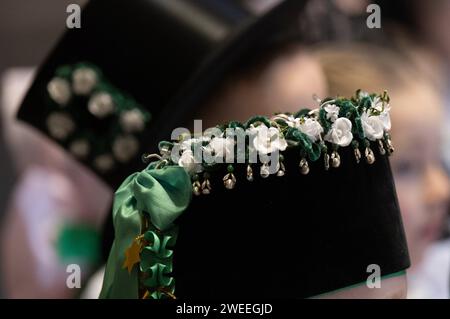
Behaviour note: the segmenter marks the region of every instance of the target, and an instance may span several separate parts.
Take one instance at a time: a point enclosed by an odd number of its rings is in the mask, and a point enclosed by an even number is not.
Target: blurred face
[[[396,150],[391,160],[395,180],[413,267],[421,261],[425,249],[435,240],[439,237],[444,224],[450,192],[449,182],[440,161],[440,139],[441,121],[443,117],[441,113],[441,102],[435,94],[423,87],[409,89],[393,98],[391,112],[393,124],[393,139]]]

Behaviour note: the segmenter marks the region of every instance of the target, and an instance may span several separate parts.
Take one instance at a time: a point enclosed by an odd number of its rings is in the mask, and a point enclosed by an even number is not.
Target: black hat
[[[295,114],[278,114],[271,118],[256,116],[244,123],[234,122],[225,123],[202,135],[185,136],[182,140],[160,142],[161,154],[148,155],[154,161],[145,169],[130,175],[116,191],[113,210],[115,237],[107,263],[101,298],[197,298],[201,299],[246,298],[304,298],[365,284],[375,269],[379,279],[403,275],[410,264],[394,183],[388,157],[393,151],[390,133],[389,99],[386,94],[378,95],[359,92],[352,98],[326,98],[316,110],[304,109]]]
[[[158,141],[166,137],[173,128],[181,124],[201,100],[234,64],[251,49],[267,41],[294,22],[305,1],[293,0],[283,1],[262,15],[251,12],[243,1],[201,0],[92,0],[83,9],[81,15],[81,28],[68,30],[42,66],[25,98],[18,114],[19,118],[38,128],[76,156],[114,188],[131,172],[142,166],[138,155],[146,151],[154,151]]]

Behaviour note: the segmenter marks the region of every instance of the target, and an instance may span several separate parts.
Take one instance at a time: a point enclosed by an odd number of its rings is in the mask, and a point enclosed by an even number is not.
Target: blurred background
[[[450,0],[420,0],[310,0],[290,32],[291,43],[301,47],[302,57],[307,56],[301,63],[287,54],[281,54],[276,60],[276,72],[268,72],[280,92],[297,91],[293,83],[298,83],[286,66],[302,65],[296,73],[309,70],[316,75],[308,78],[307,95],[352,95],[357,88],[370,92],[389,91],[391,97],[393,133],[396,150],[391,161],[413,266],[408,272],[408,298],[450,298],[450,217],[449,213],[450,185],[449,181],[450,159],[450,51]],[[62,0],[1,0],[0,5],[0,242],[0,296],[6,298],[96,298],[102,269],[100,234],[105,217],[109,212],[113,190],[54,143],[31,127],[15,119],[16,112],[36,70],[65,31],[68,5],[74,3],[83,5],[88,1]],[[71,263],[83,264],[82,289],[69,289],[66,285],[66,266]],[[262,12],[280,0],[243,0],[251,11]]]

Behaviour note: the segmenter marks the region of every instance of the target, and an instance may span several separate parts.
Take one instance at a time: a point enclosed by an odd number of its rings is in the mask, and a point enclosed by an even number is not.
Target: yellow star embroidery
[[[125,251],[125,260],[123,265],[122,268],[127,268],[129,273],[131,273],[131,271],[135,264],[139,263],[141,259],[140,258],[141,245],[139,240],[136,238],[132,243],[130,247]]]

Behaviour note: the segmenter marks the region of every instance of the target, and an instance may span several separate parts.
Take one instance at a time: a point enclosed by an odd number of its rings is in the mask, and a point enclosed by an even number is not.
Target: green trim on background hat
[[[100,233],[93,227],[88,225],[78,224],[65,224],[59,232],[56,245],[57,254],[62,262],[70,262],[74,260],[79,260],[91,264],[97,264],[100,260]]]

